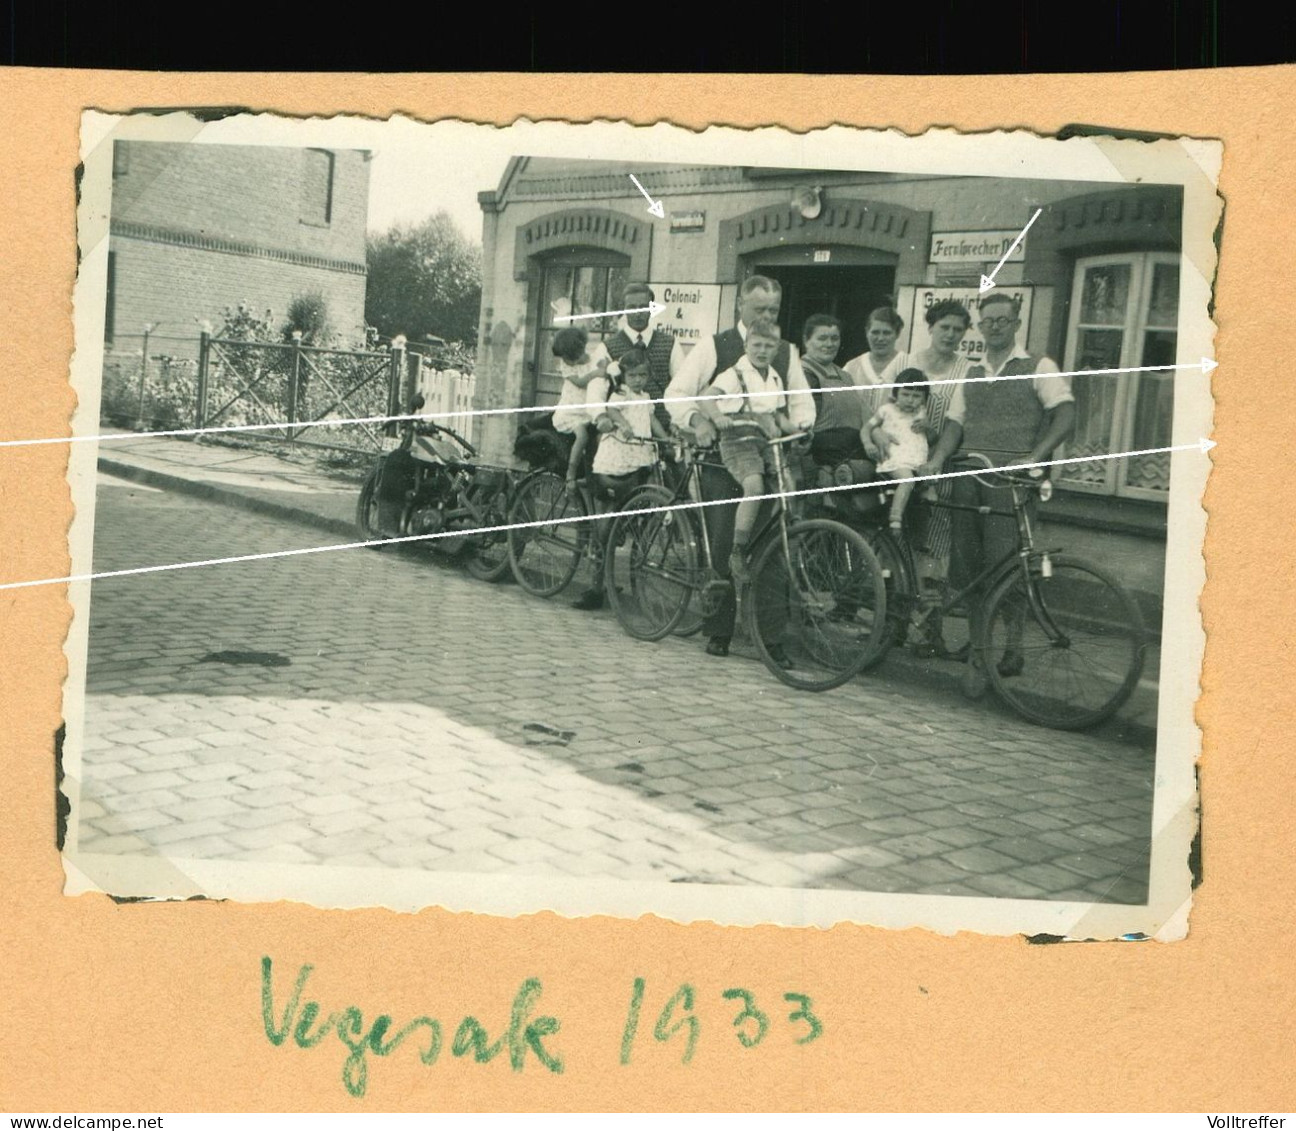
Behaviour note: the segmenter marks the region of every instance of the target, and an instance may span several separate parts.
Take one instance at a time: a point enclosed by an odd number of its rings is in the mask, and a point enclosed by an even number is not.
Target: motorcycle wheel
[[[366,480],[361,489],[356,511],[356,525],[361,541],[372,543],[367,547],[377,551],[386,548],[380,541],[389,538],[378,527],[378,486],[379,472],[376,468]]]

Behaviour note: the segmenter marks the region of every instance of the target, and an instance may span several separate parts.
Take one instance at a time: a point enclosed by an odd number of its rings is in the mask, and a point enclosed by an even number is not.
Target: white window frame
[[[1154,266],[1164,264],[1181,265],[1179,253],[1150,251],[1117,253],[1084,257],[1076,260],[1073,270],[1072,290],[1063,369],[1069,372],[1077,370],[1076,357],[1080,331],[1087,329],[1116,329],[1116,326],[1082,322],[1080,318],[1084,276],[1087,269],[1111,265],[1129,266],[1131,270],[1129,294],[1122,331],[1121,355],[1116,368],[1136,367],[1143,364],[1142,355],[1145,333],[1150,330],[1173,330],[1178,335],[1178,326],[1164,326],[1148,323],[1148,308]],[[1128,459],[1105,460],[1103,483],[1087,483],[1061,478],[1059,485],[1069,491],[1168,502],[1168,491],[1132,486],[1127,483]],[[1134,417],[1141,373],[1120,373],[1106,378],[1118,382],[1110,442],[1113,451],[1133,450]]]

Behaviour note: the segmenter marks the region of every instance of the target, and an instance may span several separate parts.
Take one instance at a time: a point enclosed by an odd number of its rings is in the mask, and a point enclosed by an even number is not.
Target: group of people
[[[905,322],[889,305],[871,311],[866,329],[869,351],[840,366],[841,322],[831,314],[813,314],[802,329],[803,354],[780,330],[781,286],[772,278],[753,274],[739,288],[737,326],[700,340],[686,356],[671,333],[652,329],[647,309],[623,315],[617,331],[603,342],[592,342],[576,327],[559,331],[552,346],[564,383],[552,426],[573,437],[566,475],[573,483],[587,467],[586,449],[599,436],[591,470],[603,493],[613,496],[643,479],[657,455],[650,441],[682,428],[703,448],[717,448],[719,458],[701,464],[701,489],[707,501],[732,500],[735,506],[707,506],[703,511],[717,568],[742,582],[760,495],[773,488],[769,440],[784,435],[806,435],[797,465],[805,486],[843,486],[898,479],[889,518],[892,528],[902,529],[915,478],[938,474],[959,451],[982,452],[997,465],[1044,462],[1073,433],[1075,416],[1070,384],[1050,358],[1030,354],[1019,342],[1020,319],[1014,299],[994,290],[979,301],[978,325],[986,345],[983,362],[972,364],[959,348],[973,321],[968,308],[955,300],[936,301],[924,312],[930,342],[909,354],[897,350]],[[961,588],[1016,544],[1013,519],[977,513],[975,507],[1006,511],[1002,491],[961,476],[918,485],[927,496],[972,506],[972,510],[927,507],[915,554],[923,587],[938,593],[950,581]],[[727,656],[735,624],[736,602],[731,588],[704,625],[708,655]],[[647,285],[634,282],[622,294],[626,309],[648,306],[656,297]],[[578,607],[598,607],[603,595],[593,590],[577,600]],[[930,655],[945,653],[938,633],[925,643]]]

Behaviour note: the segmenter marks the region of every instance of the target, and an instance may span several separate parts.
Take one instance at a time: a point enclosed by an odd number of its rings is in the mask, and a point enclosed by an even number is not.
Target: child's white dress
[[[654,448],[651,444],[626,443],[614,432],[601,435],[592,468],[596,474],[616,476],[630,474],[653,464],[656,457]],[[597,385],[602,387],[601,397],[606,397],[607,403],[618,411],[630,425],[636,438],[647,440],[652,438],[653,407],[646,392],[636,393],[627,389],[606,396],[607,382],[596,379],[588,387],[592,393]],[[595,417],[603,410],[593,409],[590,416]]]
[[[560,398],[553,415],[553,426],[558,432],[573,433],[579,426],[592,423],[600,410],[594,410],[593,416],[585,406],[587,389],[576,385],[570,378],[582,376],[597,368],[601,360],[610,360],[610,355],[602,342],[591,342],[587,348],[588,361],[574,365],[555,357],[559,374],[564,378]]]
[[[927,413],[924,409],[913,415],[903,413],[895,403],[888,401],[881,406],[869,422],[869,429],[880,426],[892,442],[887,457],[877,468],[878,472],[888,473],[904,470],[911,471],[926,462],[929,457],[929,445],[925,432],[912,430],[914,421],[925,422]]]

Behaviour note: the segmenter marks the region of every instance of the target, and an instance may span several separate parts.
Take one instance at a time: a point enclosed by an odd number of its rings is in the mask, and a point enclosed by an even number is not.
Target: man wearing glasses
[[[1016,342],[1020,323],[1018,304],[1011,296],[997,291],[980,300],[979,326],[987,346],[983,363],[968,370],[968,383],[954,389],[941,435],[920,475],[938,473],[955,451],[978,452],[987,456],[998,466],[1049,461],[1056,448],[1071,437],[1075,424],[1075,405],[1069,381],[1050,358],[1032,355]],[[954,480],[953,502],[1008,513],[980,514],[962,510],[953,512],[951,579],[957,589],[968,585],[984,568],[1017,548],[1017,536],[1009,488],[987,488],[968,475]],[[964,682],[964,692],[974,698],[984,693],[987,679],[977,657],[968,649],[969,670]],[[1011,650],[997,660],[999,672],[1006,677],[1022,672],[1024,656]],[[973,594],[969,597],[974,617],[982,594]],[[974,635],[983,626],[973,623]]]

